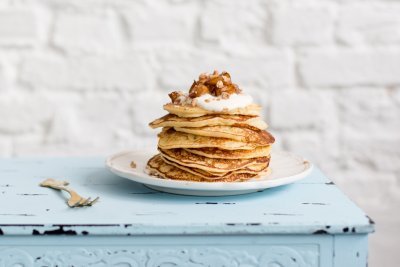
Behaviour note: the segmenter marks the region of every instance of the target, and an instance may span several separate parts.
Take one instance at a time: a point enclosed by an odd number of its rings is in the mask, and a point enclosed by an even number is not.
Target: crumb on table
[[[137,165],[136,164],[134,161],[131,161],[130,166],[132,168],[136,168]]]

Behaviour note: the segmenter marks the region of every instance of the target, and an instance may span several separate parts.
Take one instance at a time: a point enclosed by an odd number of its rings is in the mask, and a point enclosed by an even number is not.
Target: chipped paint
[[[226,205],[233,205],[237,203],[234,202],[197,202],[194,204],[204,204],[208,205],[206,204],[215,205],[221,204]]]
[[[303,214],[299,214],[285,213],[263,213],[264,215],[279,216],[303,216]]]
[[[26,193],[22,194],[18,194],[16,195],[25,196],[46,196],[49,194],[44,194],[30,193]]]
[[[368,220],[369,224],[373,225],[376,223],[367,215],[365,215]]]
[[[9,213],[7,214],[0,214],[0,216],[36,216],[33,214],[29,214],[25,213],[21,214],[17,214],[13,213],[15,214]]]
[[[325,230],[321,229],[319,230],[318,230],[312,233],[315,234],[330,234]]]
[[[300,204],[307,205],[330,205],[326,203],[314,202],[310,203],[306,202],[304,202]]]
[[[77,232],[73,230],[64,230],[64,228],[65,227],[61,226],[59,228],[51,230],[46,230],[41,233],[39,231],[35,229],[32,231],[32,235],[77,235]]]

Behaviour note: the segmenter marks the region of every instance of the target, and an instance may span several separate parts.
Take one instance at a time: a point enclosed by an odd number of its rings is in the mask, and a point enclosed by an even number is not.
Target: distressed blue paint
[[[338,235],[334,236],[334,249],[335,253],[334,262],[334,266],[344,266],[361,267],[365,267],[365,263],[368,258],[368,235],[360,235],[354,234],[356,235]]]
[[[57,247],[58,251],[73,255],[72,245],[76,244],[87,253],[107,244],[109,249],[122,257],[121,246],[130,250],[131,254],[142,253],[164,255],[166,246],[176,253],[183,248],[194,254],[207,247],[224,250],[219,254],[227,256],[223,260],[238,262],[236,250],[247,252],[249,257],[256,260],[255,267],[262,260],[269,260],[279,254],[296,255],[311,255],[309,261],[313,261],[312,255],[316,255],[317,261],[302,265],[300,263],[288,262],[286,257],[281,259],[282,266],[361,266],[366,263],[367,245],[367,234],[374,230],[374,226],[364,213],[356,206],[316,168],[309,177],[294,184],[271,189],[248,195],[221,197],[199,197],[172,195],[151,190],[141,185],[113,175],[104,168],[102,158],[37,158],[27,159],[0,159],[0,249],[0,253],[14,253],[4,249],[16,248],[31,257],[48,253],[56,255],[53,248],[62,238],[64,247]],[[71,183],[72,187],[85,196],[100,196],[100,200],[94,207],[69,209],[64,203],[65,197],[59,192],[37,186],[45,178],[53,178],[67,180]],[[104,254],[104,261],[114,260]],[[33,244],[43,244],[40,248]],[[193,260],[185,258],[182,262]],[[135,235],[134,239],[126,235]],[[142,235],[151,235],[143,239]]]

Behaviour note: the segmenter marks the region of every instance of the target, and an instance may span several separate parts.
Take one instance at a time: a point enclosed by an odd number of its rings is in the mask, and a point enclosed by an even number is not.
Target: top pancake
[[[252,104],[242,108],[237,108],[229,110],[216,111],[206,110],[197,106],[181,105],[170,103],[163,105],[164,109],[170,113],[176,115],[180,117],[198,117],[211,114],[217,114],[240,115],[248,115],[255,116],[259,115],[261,109],[260,105]]]
[[[172,114],[168,114],[155,120],[149,124],[151,128],[168,127],[194,127],[215,126],[219,125],[224,126],[234,126],[239,124],[244,125],[248,125],[254,127],[258,129],[263,130],[267,128],[267,124],[263,121],[258,116],[240,115],[234,115],[218,114],[206,115],[198,117],[180,117],[176,115]]]

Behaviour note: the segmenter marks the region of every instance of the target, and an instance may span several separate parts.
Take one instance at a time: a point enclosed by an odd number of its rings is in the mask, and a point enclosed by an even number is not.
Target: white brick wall
[[[289,4],[282,2],[276,7],[271,9],[272,19],[271,25],[272,37],[272,42],[277,45],[319,45],[328,44],[333,41],[333,9],[330,4],[309,4],[299,3]]]
[[[31,155],[104,155],[124,149],[156,146],[156,133],[147,127],[147,123],[162,114],[161,105],[168,100],[167,93],[172,90],[187,90],[192,80],[201,72],[217,69],[230,71],[235,81],[254,96],[265,108],[263,113],[277,139],[276,147],[291,150],[309,157],[316,163],[377,221],[377,232],[371,238],[371,266],[395,266],[400,236],[400,150],[400,2],[381,0],[370,1],[310,0],[234,0],[180,1],[176,0],[146,1],[102,0],[80,1],[57,0],[53,1],[4,1],[0,3],[0,156]]]
[[[27,46],[32,45],[36,41],[37,35],[37,18],[32,10],[28,8],[17,8],[12,7],[8,8],[0,8],[0,45],[13,47],[14,46]]]

